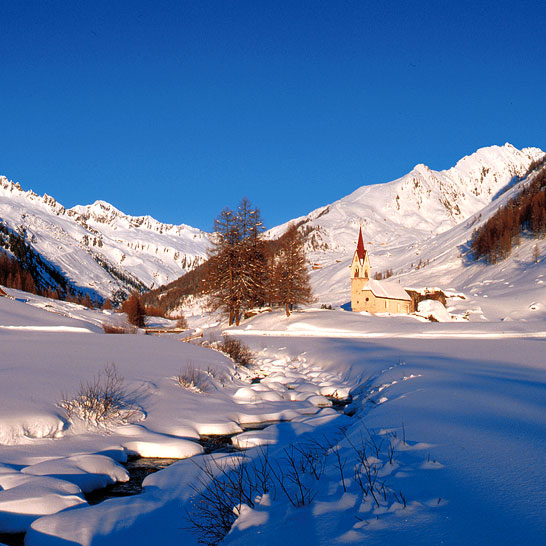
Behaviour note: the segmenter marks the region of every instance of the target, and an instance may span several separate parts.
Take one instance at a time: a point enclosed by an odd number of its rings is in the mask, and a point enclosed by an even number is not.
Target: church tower
[[[370,267],[369,256],[364,246],[362,231],[360,227],[357,246],[353,258],[351,265],[351,306],[353,311],[361,311],[364,305],[363,298],[362,291],[364,287],[368,282],[370,278]]]

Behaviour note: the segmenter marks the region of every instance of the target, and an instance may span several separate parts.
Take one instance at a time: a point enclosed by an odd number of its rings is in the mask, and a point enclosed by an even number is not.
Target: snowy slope
[[[31,191],[23,191],[20,186],[0,176],[0,221],[12,231],[24,227],[27,233],[27,241],[46,260],[57,267],[72,284],[92,290],[105,297],[111,296],[120,290],[127,291],[133,287],[148,288],[174,280],[205,259],[208,243],[207,234],[195,228],[184,225],[175,226],[161,223],[148,216],[134,217],[126,215],[107,203],[99,201],[89,206],[77,206],[72,209],[66,209],[49,195],[39,196]]]

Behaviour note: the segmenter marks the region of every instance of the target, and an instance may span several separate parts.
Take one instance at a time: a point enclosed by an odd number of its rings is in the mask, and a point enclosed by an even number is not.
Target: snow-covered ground
[[[307,310],[288,317],[278,313],[264,313],[228,331],[255,349],[258,361],[252,370],[239,369],[220,352],[177,341],[184,334],[159,336],[103,334],[100,322],[122,323],[122,316],[6,290],[16,299],[0,299],[0,532],[27,531],[26,545],[197,544],[198,536],[188,530],[187,511],[194,513],[205,464],[219,472],[235,462],[231,453],[204,455],[199,435],[233,434],[233,445],[246,448],[245,463],[259,465],[265,452],[287,491],[272,476],[269,491],[256,491],[251,500],[236,507],[237,518],[225,544],[517,544],[540,544],[545,535],[546,399],[546,322],[541,311],[532,320],[504,321],[466,320],[432,323],[418,317],[375,317],[343,311]],[[114,421],[107,426],[89,426],[74,418],[71,423],[58,403],[73,398],[81,387],[114,362],[124,382],[130,422]],[[130,454],[174,458],[180,461],[146,478],[142,494],[89,505],[84,494],[105,484],[128,479],[123,463]],[[299,476],[310,501],[296,507],[299,488],[289,472],[287,457],[291,452],[302,469]],[[344,399],[350,391],[353,400],[341,411],[331,407],[330,394]],[[198,388],[181,388],[175,377],[195,380]],[[246,425],[276,421],[260,431]],[[309,452],[316,454],[315,474],[309,467]],[[374,487],[366,486],[366,464]],[[218,326],[204,335],[220,335]],[[457,304],[474,304],[469,298]]]

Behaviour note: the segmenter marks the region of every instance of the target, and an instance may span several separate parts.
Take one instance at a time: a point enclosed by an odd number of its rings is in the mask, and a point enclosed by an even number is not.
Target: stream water
[[[125,482],[117,482],[104,488],[98,489],[84,495],[89,505],[94,505],[111,498],[115,498],[136,495],[142,493],[142,483],[147,476],[153,473],[163,469],[180,459],[162,458],[151,458],[138,457],[129,459],[125,465],[130,477],[129,481]]]
[[[24,541],[25,533],[6,534],[0,533],[0,543],[9,546],[24,546]]]

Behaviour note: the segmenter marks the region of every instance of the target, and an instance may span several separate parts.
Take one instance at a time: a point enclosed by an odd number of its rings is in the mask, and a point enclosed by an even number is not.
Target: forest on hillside
[[[476,260],[485,257],[487,262],[493,264],[507,257],[511,252],[513,246],[519,245],[522,235],[528,234],[534,237],[544,237],[546,233],[546,165],[544,159],[531,166],[530,170],[537,169],[537,174],[533,179],[518,195],[513,198],[504,206],[498,209],[474,234],[471,247]]]

